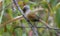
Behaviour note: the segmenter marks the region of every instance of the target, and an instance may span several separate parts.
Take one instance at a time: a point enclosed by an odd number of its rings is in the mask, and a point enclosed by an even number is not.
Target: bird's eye
[[[26,8],[23,8],[23,12],[25,13],[26,12]]]

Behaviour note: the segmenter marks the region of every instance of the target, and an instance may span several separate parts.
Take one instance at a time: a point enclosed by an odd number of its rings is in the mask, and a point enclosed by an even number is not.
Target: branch
[[[3,26],[9,23],[13,22],[17,20],[22,20],[23,19],[22,15],[20,16],[18,16],[12,19],[8,20],[9,21],[2,23],[4,24],[0,24],[0,28],[3,27],[5,27]]]

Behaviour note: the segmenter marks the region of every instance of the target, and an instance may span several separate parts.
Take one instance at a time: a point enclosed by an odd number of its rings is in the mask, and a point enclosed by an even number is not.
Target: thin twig
[[[51,29],[56,30],[60,30],[60,29],[56,28],[50,28],[43,26],[38,26],[35,28],[41,28],[48,29],[53,30]],[[29,27],[21,26],[17,26],[13,29],[22,28],[31,28]]]

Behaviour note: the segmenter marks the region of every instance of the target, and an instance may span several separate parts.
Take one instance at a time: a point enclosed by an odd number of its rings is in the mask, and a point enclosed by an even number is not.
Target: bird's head
[[[25,5],[23,8],[23,12],[26,13],[24,12],[29,12],[30,10],[30,9],[29,5]]]

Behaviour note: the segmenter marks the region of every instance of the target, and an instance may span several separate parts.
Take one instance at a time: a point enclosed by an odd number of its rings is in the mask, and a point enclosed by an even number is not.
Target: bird
[[[39,22],[40,20],[39,21],[40,17],[37,15],[35,14],[37,13],[32,12],[29,5],[24,5],[23,10],[22,8],[24,15],[25,13],[26,19],[27,17],[30,21],[35,22]]]

